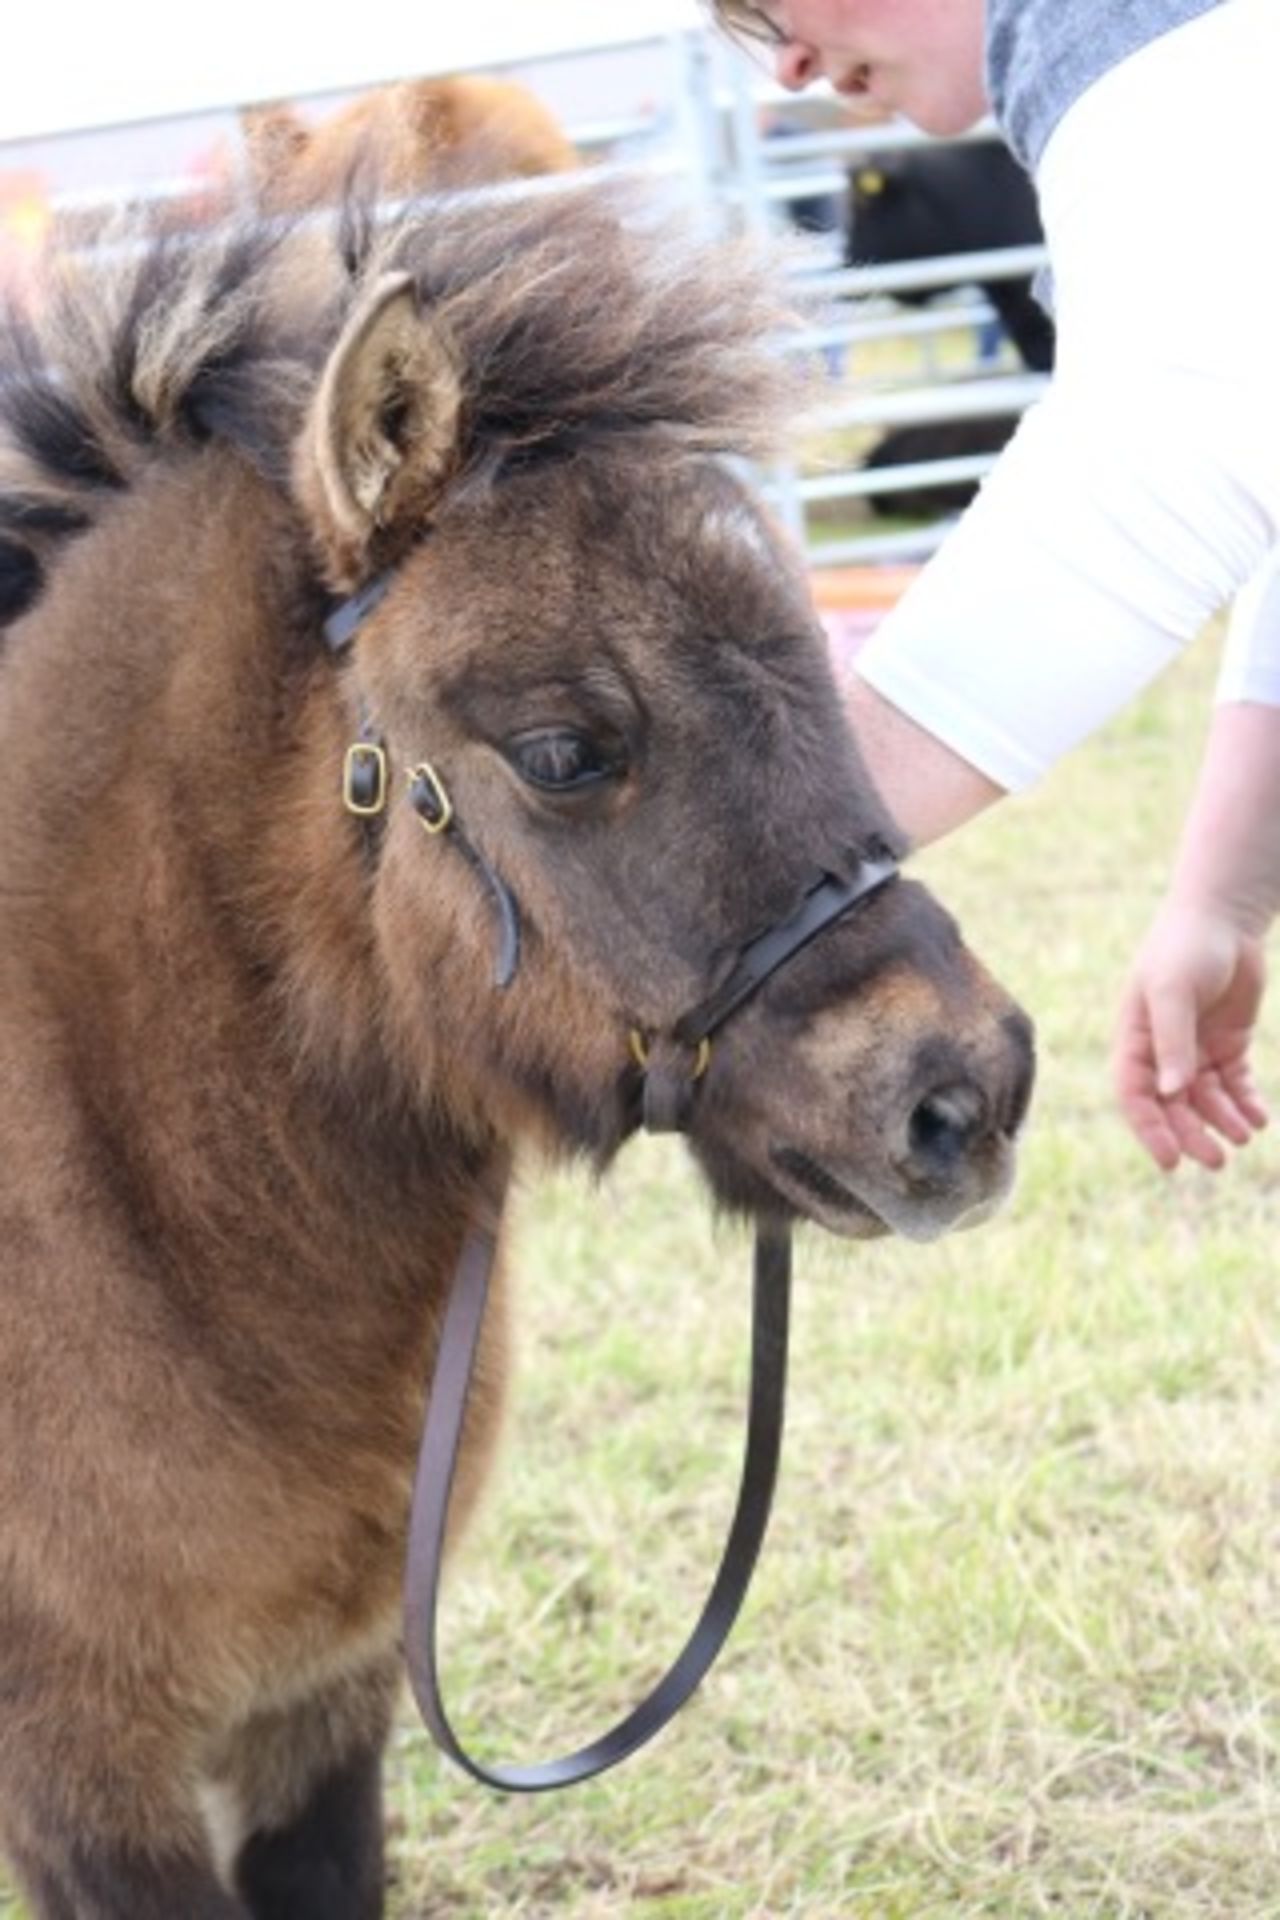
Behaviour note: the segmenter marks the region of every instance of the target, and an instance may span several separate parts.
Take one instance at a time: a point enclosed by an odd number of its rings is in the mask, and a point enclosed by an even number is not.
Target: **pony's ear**
[[[456,463],[461,406],[461,380],[441,323],[419,305],[411,275],[392,272],[379,278],[351,315],[325,365],[304,429],[296,475],[297,493],[310,518],[333,584],[348,589],[396,555],[428,519]]]

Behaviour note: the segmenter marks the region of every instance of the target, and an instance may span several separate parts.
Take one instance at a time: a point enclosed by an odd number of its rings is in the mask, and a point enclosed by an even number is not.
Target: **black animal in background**
[[[927,145],[870,157],[851,173],[846,254],[846,265],[899,264],[933,257],[1041,244],[1043,237],[1032,181],[1006,147],[993,139],[948,145]],[[1054,324],[1033,296],[1031,276],[978,281],[1029,370],[1048,371],[1053,366]],[[909,303],[923,303],[949,288],[905,292],[897,296]]]
[[[949,145],[928,145],[871,156],[851,172],[846,250],[847,266],[897,264],[941,256],[1039,244],[1044,240],[1031,179],[1004,145],[993,139]],[[932,423],[891,431],[877,444],[865,464],[880,467],[999,450],[1016,426],[1016,416],[985,416],[981,419]],[[1034,295],[1031,275],[978,281],[1027,370],[1050,372],[1054,356],[1054,324]],[[952,482],[871,496],[876,512],[922,514],[959,511],[973,495],[974,482]],[[904,290],[895,297],[907,304],[924,304],[952,287]]]

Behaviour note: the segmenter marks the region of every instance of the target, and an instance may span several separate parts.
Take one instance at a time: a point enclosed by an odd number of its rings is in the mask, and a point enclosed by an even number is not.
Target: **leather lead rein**
[[[478,1761],[458,1740],[442,1702],[438,1669],[437,1616],[446,1526],[469,1385],[496,1249],[500,1197],[491,1218],[469,1234],[455,1277],[431,1390],[413,1497],[405,1596],[406,1653],[411,1685],[424,1720],[440,1748],[478,1782],[503,1791],[529,1793],[560,1788],[586,1780],[618,1764],[658,1733],[682,1707],[713,1664],[731,1629],[747,1592],[766,1529],[779,1462],[783,1426],[792,1246],[787,1227],[760,1229],[755,1244],[753,1337],[748,1432],[736,1509],[717,1575],[693,1631],[672,1665],[638,1705],[600,1738],[558,1759],[522,1766],[489,1766]]]

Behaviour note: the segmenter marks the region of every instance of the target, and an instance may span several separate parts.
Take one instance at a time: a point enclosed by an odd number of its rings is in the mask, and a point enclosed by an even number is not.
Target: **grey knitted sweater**
[[[987,0],[987,80],[993,111],[1009,145],[1026,167],[1034,173],[1048,138],[1067,109],[1104,73],[1153,39],[1228,0]]]

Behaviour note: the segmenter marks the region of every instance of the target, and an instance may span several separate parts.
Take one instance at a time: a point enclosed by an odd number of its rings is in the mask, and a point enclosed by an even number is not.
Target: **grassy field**
[[[1041,1078],[1017,1197],[997,1224],[933,1248],[847,1245],[800,1236],[789,1428],[777,1513],[756,1587],[725,1657],[689,1711],[641,1758],[586,1790],[532,1801],[494,1799],[445,1768],[406,1713],[390,1766],[395,1920],[607,1920],[975,1920],[975,1916],[1251,1920],[1280,1915],[1280,1292],[1275,1255],[1280,1155],[1265,1135],[1226,1175],[1157,1176],[1112,1117],[1105,1064],[1112,1009],[1126,959],[1154,902],[1201,738],[1214,661],[1206,646],[1043,787],[918,863],[1040,1024]],[[677,1146],[640,1143],[599,1191],[567,1175],[531,1180],[521,1203],[519,1376],[501,1474],[456,1572],[444,1623],[449,1694],[463,1734],[495,1758],[543,1758],[601,1730],[653,1676],[688,1629],[719,1547],[736,1476],[748,1326],[749,1243],[711,1224]],[[1274,1036],[1263,1071],[1280,1088]]]

